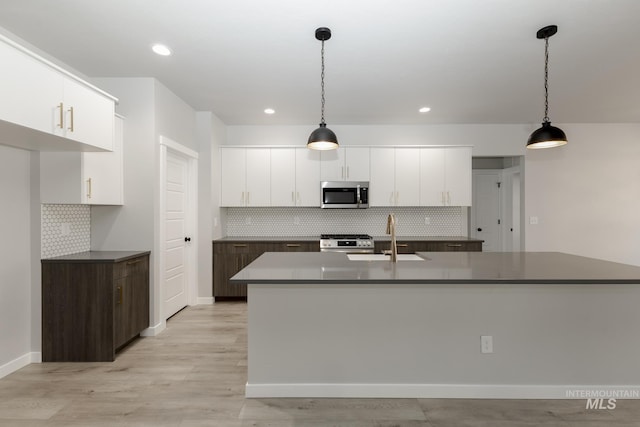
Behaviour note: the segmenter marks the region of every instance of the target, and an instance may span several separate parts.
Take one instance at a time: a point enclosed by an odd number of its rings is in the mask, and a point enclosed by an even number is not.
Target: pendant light
[[[321,121],[318,128],[312,132],[308,139],[307,146],[308,148],[316,150],[330,150],[338,148],[338,142],[335,133],[326,127],[324,116],[325,102],[324,79],[325,70],[324,61],[324,42],[331,38],[331,32],[329,28],[321,27],[315,30],[315,37],[322,42],[321,55]]]
[[[543,119],[542,126],[531,134],[527,143],[527,148],[534,149],[548,148],[561,146],[567,144],[567,138],[564,132],[560,129],[551,125],[548,115],[548,55],[549,37],[553,36],[557,31],[557,25],[551,25],[541,28],[536,34],[537,39],[545,39],[545,70],[544,79],[545,101],[545,114]]]

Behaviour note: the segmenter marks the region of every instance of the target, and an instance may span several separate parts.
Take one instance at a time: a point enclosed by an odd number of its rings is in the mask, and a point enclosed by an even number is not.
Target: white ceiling
[[[556,23],[559,32],[550,39],[550,117],[553,123],[640,122],[640,0],[150,0],[0,0],[0,26],[90,77],[155,77],[197,110],[211,110],[228,125],[253,124],[305,124],[314,127],[320,120],[320,42],[313,37],[316,27],[328,26],[334,35],[326,44],[326,120],[329,127],[333,124],[539,123],[543,116],[544,41],[534,37],[538,28]],[[172,57],[158,57],[148,49],[153,42],[164,42],[175,51]],[[265,116],[263,108],[274,107],[276,115]],[[418,107],[431,106],[429,114],[418,114]]]

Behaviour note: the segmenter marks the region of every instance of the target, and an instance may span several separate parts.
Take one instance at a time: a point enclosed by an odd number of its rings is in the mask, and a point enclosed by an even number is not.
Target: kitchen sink
[[[390,255],[382,254],[346,254],[350,261],[390,261]],[[397,261],[425,261],[425,259],[415,254],[397,254]]]

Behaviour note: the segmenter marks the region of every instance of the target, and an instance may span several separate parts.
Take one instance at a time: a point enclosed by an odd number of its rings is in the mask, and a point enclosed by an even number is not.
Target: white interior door
[[[168,318],[183,308],[188,304],[187,250],[190,243],[187,226],[188,194],[188,159],[175,154],[170,149],[167,153],[165,183],[164,234],[163,291],[164,317]]]
[[[482,250],[487,252],[502,251],[500,206],[500,191],[501,173],[497,171],[473,170],[473,177],[472,227],[471,235],[476,238],[484,240]]]

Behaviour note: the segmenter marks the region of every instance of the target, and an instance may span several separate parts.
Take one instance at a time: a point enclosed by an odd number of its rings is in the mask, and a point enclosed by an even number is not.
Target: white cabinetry
[[[113,142],[114,112],[116,99],[12,42],[0,36],[0,61],[3,65],[3,74],[0,83],[0,143],[33,150],[67,150],[90,151],[112,150]]]
[[[370,201],[370,206],[418,206],[420,201],[420,149],[416,148],[371,148],[371,154]]]
[[[40,152],[40,190],[42,203],[59,204],[123,205],[123,121],[122,117],[116,117],[114,126],[113,151],[107,152]]]
[[[369,181],[370,176],[369,151],[368,147],[341,147],[335,150],[325,151],[321,151],[321,181]]]
[[[221,148],[220,152],[221,166],[221,206],[237,207],[244,206],[270,206],[270,149],[252,148]]]
[[[320,152],[303,148],[271,148],[271,206],[303,206],[318,207],[320,203]]]
[[[448,147],[446,148],[425,148],[420,150],[420,205],[425,206],[471,206],[472,186],[472,167],[471,162],[472,152],[471,147]]]
[[[315,207],[320,207],[320,182],[321,154],[316,150],[312,150],[305,148],[296,148],[296,199],[296,206]]]

